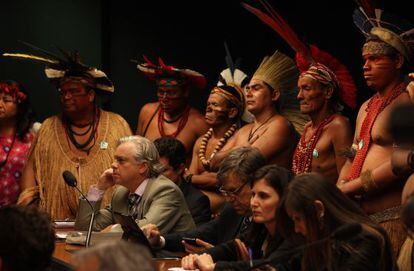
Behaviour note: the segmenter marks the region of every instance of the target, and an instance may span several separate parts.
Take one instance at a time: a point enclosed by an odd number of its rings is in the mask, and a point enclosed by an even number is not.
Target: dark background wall
[[[116,90],[110,105],[111,110],[122,115],[135,130],[139,108],[147,102],[155,100],[154,85],[140,74],[130,59],[142,59],[143,53],[155,62],[159,55],[169,64],[179,67],[191,68],[206,75],[210,87],[216,82],[219,72],[225,67],[223,42],[227,41],[234,57],[243,57],[242,68],[251,75],[263,57],[277,49],[293,57],[293,51],[271,30],[251,14],[242,8],[237,0],[187,1],[168,1],[154,0],[145,2],[141,1],[89,0],[39,0],[35,1],[23,0],[1,1],[0,16],[0,52],[30,52],[27,48],[16,41],[24,40],[49,50],[55,50],[52,46],[57,45],[67,49],[78,49],[85,63],[102,68],[115,83]],[[363,39],[353,24],[351,15],[355,7],[354,1],[286,1],[270,1],[298,33],[310,43],[315,43],[321,48],[333,54],[349,67],[359,87],[359,103],[365,100],[371,93],[366,89],[361,76],[362,61],[360,55],[360,49]],[[0,63],[0,78],[18,80],[29,89],[39,121],[58,112],[59,108],[57,92],[46,80],[42,65],[1,58]],[[410,19],[408,1],[380,1],[378,5]],[[190,102],[195,106],[203,110],[208,90],[194,94]],[[344,113],[353,118],[355,112],[348,110]],[[247,2],[258,6],[258,2],[252,0]]]

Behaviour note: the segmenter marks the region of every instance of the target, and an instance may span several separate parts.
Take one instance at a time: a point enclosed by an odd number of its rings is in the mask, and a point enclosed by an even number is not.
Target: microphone
[[[307,244],[301,245],[295,248],[291,249],[276,256],[260,262],[250,267],[249,270],[252,270],[273,262],[273,261],[280,260],[285,257],[290,255],[295,254],[303,250],[314,246],[322,243],[330,239],[341,241],[345,241],[362,232],[362,225],[359,223],[348,223],[350,224],[345,224],[339,227],[334,231],[327,237],[321,239]]]
[[[65,170],[62,174],[64,180],[67,185],[76,189],[87,202],[92,210],[92,214],[90,219],[89,226],[87,233],[85,245],[87,247],[89,247],[94,219],[95,215],[95,211],[92,205],[85,195],[82,192],[77,186],[77,180],[75,176],[69,171]]]

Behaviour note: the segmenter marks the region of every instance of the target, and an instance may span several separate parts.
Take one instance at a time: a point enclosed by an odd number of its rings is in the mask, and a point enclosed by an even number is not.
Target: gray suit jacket
[[[195,225],[182,193],[178,186],[161,174],[157,177],[149,180],[141,199],[138,208],[138,214],[136,222],[140,227],[149,223],[156,224],[162,234],[184,232],[194,229]],[[97,210],[100,205],[100,201],[92,203],[96,212],[95,219],[92,230],[99,231],[112,224],[116,223],[114,219],[113,212],[117,212],[126,215],[128,214],[128,200],[129,190],[123,186],[119,186],[113,193],[111,204],[104,209]],[[81,198],[78,213],[76,219],[75,228],[79,230],[87,230],[92,210],[86,201]]]

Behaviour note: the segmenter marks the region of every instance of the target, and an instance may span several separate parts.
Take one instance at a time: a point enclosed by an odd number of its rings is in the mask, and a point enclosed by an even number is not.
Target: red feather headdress
[[[296,63],[301,73],[308,70],[312,64],[320,63],[327,67],[335,74],[339,84],[339,96],[344,103],[351,108],[356,108],[356,93],[357,89],[351,75],[345,65],[328,53],[321,50],[314,45],[308,45],[301,40],[289,25],[274,9],[267,1],[263,0],[258,0],[265,8],[268,14],[243,2],[242,6],[255,15],[264,23],[269,26],[281,36],[290,46],[296,53]]]

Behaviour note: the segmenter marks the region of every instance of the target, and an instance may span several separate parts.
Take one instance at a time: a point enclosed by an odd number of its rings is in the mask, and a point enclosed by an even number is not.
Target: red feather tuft
[[[147,65],[151,67],[156,68],[157,66],[152,63],[146,56],[147,55],[143,55],[143,57],[144,61],[148,64]]]
[[[301,41],[296,34],[283,18],[273,9],[270,9],[269,11],[273,17],[273,18],[268,15],[260,10],[249,5],[245,3],[240,3],[243,7],[258,17],[261,21],[269,26],[281,36],[295,51],[300,53],[305,56],[309,56],[309,49],[306,44]],[[266,6],[270,6],[270,5],[265,2]]]
[[[375,1],[373,0],[356,0],[357,4],[362,8],[366,15],[370,18],[375,18]]]
[[[158,60],[160,67],[165,70],[169,71],[173,71],[175,68],[173,66],[169,66],[165,64],[165,62],[161,59],[163,58],[159,57]]]

